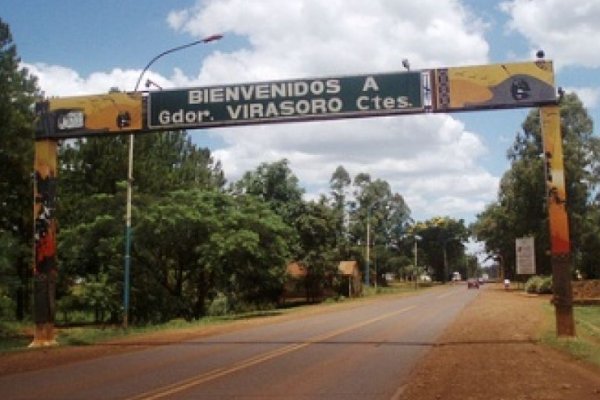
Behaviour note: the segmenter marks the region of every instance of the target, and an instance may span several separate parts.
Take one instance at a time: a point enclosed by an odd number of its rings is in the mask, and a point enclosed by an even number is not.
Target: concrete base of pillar
[[[34,348],[45,347],[58,346],[59,344],[56,340],[54,336],[54,327],[53,323],[45,323],[43,324],[36,324],[34,330],[34,336],[33,341],[29,344],[28,348]]]

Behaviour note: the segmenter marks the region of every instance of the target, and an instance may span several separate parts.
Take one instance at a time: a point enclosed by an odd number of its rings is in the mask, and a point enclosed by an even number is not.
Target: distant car
[[[468,279],[467,284],[468,289],[475,288],[475,289],[479,289],[479,283],[476,279],[470,278],[472,279]]]

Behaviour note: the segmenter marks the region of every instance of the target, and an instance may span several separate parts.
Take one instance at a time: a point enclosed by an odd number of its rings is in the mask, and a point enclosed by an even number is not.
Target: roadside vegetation
[[[548,187],[545,180],[549,172],[543,149],[539,111],[534,109],[529,112],[507,153],[510,167],[502,176],[499,184],[497,200],[487,205],[471,227],[473,236],[485,243],[486,251],[495,258],[504,272],[504,277],[516,281],[516,263],[515,238],[534,237],[536,268],[538,274],[551,275],[550,239],[548,229],[548,216],[545,202]],[[600,184],[600,137],[594,131],[594,123],[577,94],[567,92],[560,102],[560,109],[567,199],[565,203],[568,214],[573,276],[580,276],[584,279],[600,279]]]
[[[524,290],[528,293],[545,294],[552,294],[552,276],[537,276],[537,275],[529,278],[526,282],[524,286]]]
[[[577,358],[586,360],[600,366],[600,305],[574,306],[574,316],[576,327],[576,337],[572,338],[560,338],[556,336],[555,313],[554,307],[549,303],[544,306],[547,317],[546,326],[541,337],[543,343],[573,355]],[[529,278],[524,285],[524,291],[531,294],[552,294],[552,276],[538,276],[536,275]],[[593,283],[592,280],[587,283]]]
[[[594,364],[600,366],[600,306],[576,306],[574,309],[574,314],[576,325],[576,330],[577,336],[574,338],[560,338],[556,337],[556,332],[550,323],[542,336],[542,342],[550,346],[570,354],[579,359],[585,360]],[[550,320],[554,321],[554,308],[550,305],[545,306],[549,321]]]
[[[94,318],[91,314],[87,316],[81,315],[77,316],[79,321],[90,321],[86,323],[74,324],[64,320],[57,320],[57,342],[62,346],[86,346],[111,341],[129,339],[135,340],[136,337],[163,332],[174,333],[186,331],[197,331],[203,328],[225,325],[236,321],[279,316],[297,312],[308,311],[317,307],[327,307],[338,304],[361,301],[376,296],[398,295],[402,296],[416,294],[420,291],[434,286],[434,283],[420,283],[417,288],[413,282],[394,282],[387,286],[376,288],[370,288],[364,292],[363,296],[355,298],[349,298],[342,296],[331,297],[318,304],[303,302],[297,302],[280,306],[276,308],[219,315],[205,316],[196,320],[175,319],[164,323],[131,326],[127,329],[123,329],[120,325],[99,324],[93,323]],[[31,333],[32,325],[30,321],[17,322],[0,321],[0,353],[18,351],[28,351],[27,346],[31,341]]]

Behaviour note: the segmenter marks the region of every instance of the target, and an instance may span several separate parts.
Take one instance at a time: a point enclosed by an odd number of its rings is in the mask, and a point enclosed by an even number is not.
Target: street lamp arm
[[[168,54],[190,47],[200,44],[207,43],[214,41],[220,40],[224,36],[221,34],[214,34],[199,40],[194,41],[174,48],[169,49],[157,55],[149,61],[140,74],[135,86],[134,92],[137,92],[142,79],[144,75],[148,70],[152,64],[162,57]]]

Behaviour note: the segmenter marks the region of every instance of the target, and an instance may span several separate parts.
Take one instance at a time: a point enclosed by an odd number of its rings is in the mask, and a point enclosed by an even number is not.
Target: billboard
[[[446,68],[433,70],[434,90],[434,111],[439,112],[462,111],[487,109],[530,107],[556,103],[556,94],[552,61],[539,61],[533,62],[507,63],[488,65]]]
[[[263,123],[388,115],[423,112],[423,90],[421,82],[421,72],[399,72],[393,73],[266,82],[216,86],[149,92],[147,104],[148,128],[158,130],[177,128],[201,128],[215,126],[242,125]]]
[[[521,238],[517,238],[515,246],[516,250],[516,254],[517,274],[527,275],[535,275],[536,268],[535,261],[535,252],[534,237],[525,237]]]
[[[53,98],[40,102],[36,106],[38,117],[38,125],[36,131],[36,138],[65,138],[87,136],[109,133],[122,133],[142,131],[142,93],[135,93],[113,92],[108,94],[85,96],[79,96],[59,98]]]

